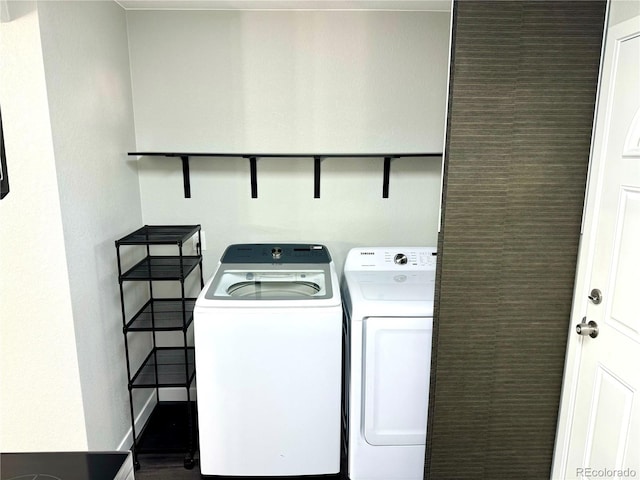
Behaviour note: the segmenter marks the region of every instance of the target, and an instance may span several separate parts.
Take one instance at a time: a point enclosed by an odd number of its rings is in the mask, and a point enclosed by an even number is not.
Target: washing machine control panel
[[[435,270],[437,257],[436,251],[436,247],[372,247],[370,248],[355,248],[350,251],[345,262],[345,270]]]

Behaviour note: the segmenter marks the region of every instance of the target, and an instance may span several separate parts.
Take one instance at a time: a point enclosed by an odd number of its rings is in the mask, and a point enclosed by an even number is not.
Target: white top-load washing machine
[[[341,411],[342,317],[341,295],[334,264],[325,246],[302,244],[236,244],[226,249],[215,272],[197,299],[194,312],[194,332],[198,406],[199,441],[201,474],[206,475],[237,476],[278,476],[331,474],[340,472]]]
[[[351,249],[346,259],[342,285],[348,353],[346,363],[348,383],[348,475],[350,480],[423,480],[432,335],[436,258],[436,249],[425,247],[375,247]]]

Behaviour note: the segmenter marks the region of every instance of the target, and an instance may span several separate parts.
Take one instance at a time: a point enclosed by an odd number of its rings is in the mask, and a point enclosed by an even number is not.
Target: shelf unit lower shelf
[[[161,299],[151,299],[146,303],[142,307],[125,326],[126,332],[143,331],[186,331],[189,327],[193,320],[193,311],[196,300],[195,298],[163,298]]]
[[[155,280],[160,281],[178,280],[182,281],[199,265],[202,259],[201,256],[148,256],[135,265],[121,276],[120,281],[151,281]]]
[[[189,444],[192,448],[197,449],[197,416],[196,401],[161,401],[155,407],[140,434],[137,444],[138,453],[184,452]],[[191,413],[192,428],[189,428],[189,408]]]
[[[154,347],[143,362],[141,366],[132,378],[128,388],[144,388],[189,387],[195,376],[195,352],[194,347]]]

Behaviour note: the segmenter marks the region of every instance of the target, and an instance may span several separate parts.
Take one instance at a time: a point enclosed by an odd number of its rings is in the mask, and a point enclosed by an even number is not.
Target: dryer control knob
[[[408,260],[407,256],[405,254],[399,253],[400,254],[396,254],[394,258],[394,262],[399,265],[402,265],[407,264]]]

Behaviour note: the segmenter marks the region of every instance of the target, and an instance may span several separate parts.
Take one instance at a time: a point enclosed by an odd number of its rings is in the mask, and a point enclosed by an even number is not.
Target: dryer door
[[[425,443],[431,354],[432,330],[433,318],[377,317],[369,317],[364,320],[364,354],[363,391],[363,431],[366,441],[372,445],[420,445]]]

